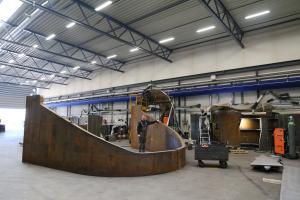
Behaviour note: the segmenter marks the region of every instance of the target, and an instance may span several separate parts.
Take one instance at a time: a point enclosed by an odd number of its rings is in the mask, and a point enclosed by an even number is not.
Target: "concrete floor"
[[[217,200],[242,200],[279,199],[280,193],[280,185],[262,182],[263,177],[273,179],[281,179],[281,172],[275,172],[265,173],[252,170],[249,164],[259,154],[252,151],[248,154],[230,155],[229,168],[225,169],[218,168],[214,165],[206,168],[197,168],[197,162],[193,160],[193,151],[187,151],[187,164],[183,169],[173,172],[165,174],[152,176],[127,178],[118,178],[96,177],[80,175],[28,164],[21,163],[22,151],[22,146],[18,144],[22,139],[22,132],[7,132],[5,133],[0,133],[0,199],[10,200],[27,200],[44,199],[55,200],[62,199],[83,200],[97,199],[144,200],[162,199],[166,200],[187,199],[193,200],[196,199]]]

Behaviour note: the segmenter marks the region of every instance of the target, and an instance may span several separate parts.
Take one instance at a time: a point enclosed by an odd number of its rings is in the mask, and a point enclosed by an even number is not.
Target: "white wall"
[[[284,27],[274,27],[270,29],[257,32],[252,32],[245,35],[243,42],[246,47],[242,50],[230,37],[224,41],[217,41],[208,45],[190,49],[184,49],[173,53],[171,57],[174,63],[169,63],[158,59],[154,59],[124,66],[125,73],[121,73],[105,70],[95,76],[91,81],[87,80],[75,79],[67,86],[55,85],[49,90],[41,90],[40,93],[46,97],[55,96],[105,88],[142,82],[195,74],[250,66],[300,59],[300,23],[298,22],[292,26]]]

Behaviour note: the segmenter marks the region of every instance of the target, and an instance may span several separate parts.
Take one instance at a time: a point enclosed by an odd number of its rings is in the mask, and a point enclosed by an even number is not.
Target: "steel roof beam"
[[[17,78],[28,80],[35,81],[42,83],[50,84],[51,83],[62,85],[68,85],[64,83],[51,80],[47,81],[49,80],[37,80],[36,78],[24,77],[24,75],[14,75],[1,72],[0,71],[0,75],[12,77]],[[15,67],[8,66],[6,67],[10,67],[12,69]],[[42,76],[41,74],[40,78]]]
[[[53,56],[59,56],[88,64],[92,64],[91,63],[92,60],[87,60],[85,56],[87,54],[88,54],[90,58],[97,60],[99,63],[93,65],[97,66],[115,71],[121,72],[125,72],[119,69],[126,63],[116,59],[107,59],[106,56],[78,46],[62,41],[56,39],[52,39],[52,40],[47,42],[49,42],[55,43],[50,46],[51,47],[46,48],[43,44],[41,39],[39,38],[46,38],[46,36],[40,33],[34,32],[30,30],[26,29],[21,30],[31,34],[26,36],[28,39],[31,35],[33,39],[34,38],[39,45],[39,49],[49,51],[56,54]],[[62,52],[58,53],[50,49],[54,47],[55,46],[60,46],[62,50]],[[2,22],[7,26],[11,28],[17,28],[18,30],[18,27],[6,22]],[[6,39],[13,38],[13,35],[8,32],[8,37],[3,38]],[[83,59],[79,59],[79,58],[75,56],[74,57],[75,51],[77,55],[79,55],[84,58]],[[67,53],[71,51],[74,53]]]
[[[43,50],[49,52],[47,53],[51,52],[54,56],[58,56],[74,60],[80,62],[86,63],[88,65],[92,65],[111,70],[119,72],[125,72],[121,70],[120,71],[121,67],[126,63],[115,59],[107,59],[106,56],[102,55],[78,46],[56,39],[52,39],[50,42],[53,44],[48,48],[43,45],[40,39],[41,38],[45,38],[46,36],[40,33],[35,32],[27,29],[23,30],[28,33],[29,33],[28,37],[36,38],[34,39],[39,43],[39,47],[36,48],[39,50]],[[54,47],[59,47],[62,51],[58,53],[53,50]],[[90,62],[94,60],[98,61],[94,65]],[[74,55],[78,55],[82,58],[80,58],[79,57]],[[87,56],[91,59],[88,59],[86,55],[89,55]]]
[[[53,75],[47,71],[39,70],[35,68],[30,67],[19,64],[14,64],[2,61],[0,61],[0,65],[4,65],[5,66],[10,68],[8,69],[16,69],[27,70],[26,73],[31,72],[37,73],[41,75],[37,77],[32,78],[34,79],[38,81],[40,81],[37,79],[39,79],[43,76],[49,75]],[[54,76],[54,77],[48,80],[47,82],[49,82],[57,84],[64,84],[65,81],[69,79],[66,77],[64,77],[57,75],[55,76],[57,77],[64,79],[64,81],[62,82],[57,82],[52,80],[56,77]],[[25,78],[27,77],[24,77],[25,74],[21,75],[18,76]],[[17,70],[16,72],[15,70],[16,74],[18,74]],[[34,76],[33,74],[30,75]],[[7,69],[6,73],[8,71]]]
[[[35,49],[45,52],[54,56],[57,56],[65,58],[84,63],[88,65],[92,65],[91,60],[95,60],[99,63],[92,64],[95,66],[115,71],[121,72],[125,72],[119,69],[126,63],[115,59],[108,59],[103,55],[72,44],[56,39],[51,40],[46,42],[51,43],[51,45],[47,47],[41,42],[47,37],[44,35],[24,28],[23,32],[28,33],[22,38],[23,42],[27,39],[34,39],[39,46]],[[3,23],[10,28],[15,28],[16,26],[6,22]],[[8,40],[13,41],[13,37],[8,33],[10,38],[3,38],[3,40]],[[62,50],[59,53],[52,49],[55,47],[58,47]],[[78,56],[81,57],[82,58],[78,58]],[[87,59],[90,58],[90,60]]]
[[[1,83],[17,86],[22,86],[22,84],[18,83],[10,82],[3,79],[4,78],[0,76],[0,83]],[[39,86],[25,85],[24,83],[23,87],[24,86],[35,88],[47,89],[51,89],[49,87]]]
[[[135,48],[138,48],[143,51],[152,55],[160,58],[169,62],[173,62],[169,59],[170,53],[171,55],[172,50],[160,44],[156,41],[140,32],[117,20],[105,14],[100,12],[96,12],[91,6],[81,1],[77,0],[73,0],[75,6],[76,4],[84,19],[78,20],[66,15],[57,9],[56,9],[50,5],[48,7],[38,4],[31,0],[20,0],[23,2],[29,4],[47,12],[53,15],[60,17],[69,21],[74,22],[79,25],[97,33],[106,35],[108,37],[120,42],[128,45]],[[100,16],[99,20],[96,24],[92,24],[90,19],[86,16],[90,16],[87,13],[94,15],[98,15]],[[97,26],[99,21],[106,23],[107,27],[110,27],[109,30],[101,30],[101,27]],[[121,26],[123,30],[119,31],[114,31],[114,26]],[[142,38],[141,42],[137,43],[137,40]]]
[[[140,21],[153,16],[160,13],[172,8],[176,7],[177,6],[192,0],[179,0],[173,3],[160,8],[149,13],[147,13],[141,16],[140,17],[127,22],[126,23],[127,25],[131,25],[132,24]],[[92,41],[100,38],[105,35],[102,34],[83,42],[83,43],[79,44],[82,45],[88,43]],[[115,28],[114,31],[120,30],[122,27],[118,26],[120,27]]]
[[[241,48],[244,48],[244,44],[242,42],[243,37],[244,33],[237,23],[228,10],[222,2],[221,0],[200,0],[198,1],[204,5],[204,6],[212,16],[213,17],[215,18],[218,23],[222,25],[225,31],[238,43]]]
[[[2,38],[0,38],[0,42],[1,41],[5,43],[14,45],[24,48],[26,48],[29,52],[33,50],[33,49],[33,47],[28,45],[13,41],[4,39]],[[57,62],[58,61],[52,61],[39,57],[40,58],[36,57],[34,58],[36,58],[50,62],[55,63],[60,65],[64,65],[66,67],[71,69],[72,67],[72,70],[74,66],[65,65],[65,64]],[[62,56],[62,55],[45,50],[41,49],[34,49],[35,50],[36,50],[53,55]],[[92,70],[84,69],[85,68],[80,68],[79,70],[85,72],[90,73],[94,72]],[[7,49],[6,49],[7,51],[9,50]],[[32,55],[31,57],[33,57]]]
[[[34,69],[39,69],[45,71],[45,69],[42,68],[48,66],[55,70],[47,70],[48,73],[57,74],[60,76],[65,77],[74,77],[84,79],[91,80],[91,79],[87,77],[93,72],[91,71],[90,71],[82,69],[78,69],[77,71],[73,72],[73,67],[68,65],[63,64],[58,62],[52,61],[42,58],[33,56],[29,54],[26,54],[26,57],[32,61],[36,66],[37,67]],[[13,60],[17,60],[18,54],[23,53],[24,52],[19,52],[5,48],[3,48],[0,50],[8,52],[12,54],[14,54],[10,56],[15,59]],[[18,42],[6,41],[8,43],[19,46],[27,48],[30,46],[26,46],[16,43]],[[70,72],[63,75],[60,75],[60,72],[63,71]],[[41,68],[40,67],[38,63],[42,63],[43,67]],[[4,40],[0,38],[0,41]],[[27,66],[30,67],[32,66]],[[59,67],[59,71],[58,69]]]

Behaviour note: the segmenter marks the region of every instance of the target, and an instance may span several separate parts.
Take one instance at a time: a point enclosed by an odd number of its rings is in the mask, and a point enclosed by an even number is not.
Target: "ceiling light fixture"
[[[37,80],[33,80],[32,82],[33,84],[37,83]]]
[[[46,78],[45,77],[41,77],[40,80],[45,80]]]
[[[7,22],[7,21],[20,7],[23,3],[21,1],[17,0],[4,0],[0,1],[0,21],[4,21]]]
[[[73,70],[77,70],[80,69],[80,66],[77,66],[73,67]]]
[[[52,34],[50,35],[47,37],[46,36],[46,40],[50,40],[54,38],[55,37],[57,36],[54,34]]]
[[[7,62],[11,63],[14,63],[15,61],[12,59]]]
[[[207,26],[209,27],[205,27],[197,30],[196,32],[199,33],[211,30],[217,28],[214,26]]]
[[[67,23],[66,28],[68,28],[68,29],[73,27],[73,25],[74,27],[76,23],[74,22],[72,22],[68,24]]]
[[[54,78],[55,76],[55,74],[51,74],[53,75],[49,75],[49,78]]]
[[[95,11],[99,11],[112,4],[114,2],[110,1],[108,1],[104,2],[103,4],[101,4],[95,8]]]
[[[35,44],[31,47],[36,48],[39,46],[36,44]]]
[[[139,50],[139,48],[134,48],[129,50],[131,51],[129,52],[135,52]]]
[[[48,0],[46,1],[43,3],[42,2],[42,6],[46,6],[44,5],[48,4]]]
[[[267,10],[257,13],[252,14],[245,17],[245,19],[249,19],[264,15],[271,13],[270,12],[270,10]]]
[[[64,70],[63,70],[59,73],[64,74],[67,72]]]
[[[95,60],[91,61],[91,64],[96,64],[97,62],[98,61]]]
[[[3,69],[7,67],[5,65],[1,65],[0,68],[1,69]]]
[[[17,56],[20,58],[24,57],[26,55],[23,53],[21,53]]]
[[[107,59],[111,59],[117,57],[117,55],[113,54],[115,55],[108,56]]]
[[[163,39],[158,42],[160,43],[163,44],[161,43],[166,43],[174,40],[175,38],[174,37],[170,37],[170,38]]]

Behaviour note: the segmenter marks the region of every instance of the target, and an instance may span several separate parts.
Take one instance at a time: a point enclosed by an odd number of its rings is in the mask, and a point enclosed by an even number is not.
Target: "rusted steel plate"
[[[185,146],[183,145],[175,149],[156,152],[144,153],[138,153],[131,151],[125,149],[108,142],[96,136],[60,117],[50,110],[40,104],[43,99],[39,96],[27,97],[26,108],[26,115],[24,136],[23,149],[23,162],[35,164],[48,167],[72,172],[82,174],[98,176],[140,176],[164,173],[176,170],[182,168],[185,164]],[[172,137],[174,141],[178,141]]]

